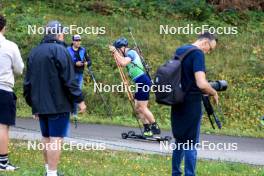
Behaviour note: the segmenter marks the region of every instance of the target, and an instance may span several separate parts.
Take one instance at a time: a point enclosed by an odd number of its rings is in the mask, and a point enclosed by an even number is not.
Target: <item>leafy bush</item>
[[[178,1],[176,0],[174,4],[173,3],[173,8],[175,13],[179,12],[183,14],[192,19],[202,21],[208,18],[212,15],[213,15],[214,10],[213,7],[208,4],[207,4],[205,0],[196,0]]]
[[[194,36],[187,35],[160,35],[158,31],[160,24],[175,25],[175,18],[174,13],[180,16],[177,20],[177,24],[182,25],[193,23],[199,25],[206,23],[223,26],[241,19],[236,17],[239,14],[232,14],[229,18],[227,13],[219,15],[225,15],[226,20],[222,20],[222,16],[213,15],[208,17],[209,14],[198,13],[188,17],[193,18],[205,18],[205,21],[201,22],[187,19],[185,15],[179,15],[177,8],[184,8],[187,14],[187,7],[177,6],[178,1],[137,1],[130,2],[126,0],[118,1],[78,1],[68,1],[64,3],[56,1],[48,1],[21,1],[19,4],[14,1],[7,1],[2,3],[1,13],[6,15],[8,20],[8,27],[7,38],[16,42],[19,46],[25,62],[31,49],[37,45],[43,36],[39,35],[27,35],[27,24],[33,24],[44,26],[50,19],[58,19],[64,24],[75,24],[79,26],[85,26],[89,25],[100,26],[105,26],[107,30],[106,35],[83,35],[82,45],[88,48],[93,62],[93,69],[98,82],[111,85],[120,83],[120,79],[118,71],[114,62],[107,48],[108,44],[118,37],[123,36],[127,37],[130,42],[132,40],[125,29],[128,25],[133,27],[133,31],[143,51],[145,57],[152,67],[152,73],[154,73],[156,68],[171,56],[177,47],[183,44],[193,42]],[[221,79],[226,79],[230,85],[228,90],[221,95],[222,106],[226,117],[224,128],[221,133],[251,135],[263,137],[262,129],[258,124],[258,117],[263,115],[264,93],[264,86],[263,73],[264,65],[263,54],[264,52],[263,13],[259,12],[247,12],[246,23],[233,23],[238,25],[239,29],[239,34],[235,36],[229,36],[221,35],[219,43],[216,50],[206,57],[208,72],[208,78],[212,80]],[[108,103],[113,109],[114,121],[116,120],[123,125],[125,120],[130,126],[135,121],[131,118],[131,109],[125,94],[121,93],[102,93],[106,98]],[[86,73],[85,78],[84,92],[86,96],[86,101],[88,105],[88,117],[93,116],[101,120],[105,113],[104,107],[100,99],[99,95],[93,92],[93,85],[91,80]],[[161,124],[166,127],[170,126],[169,107],[160,106],[155,103],[153,94],[151,94],[150,106],[154,114]],[[30,109],[25,103],[22,94],[22,87],[23,77],[18,77],[15,90],[18,96],[18,114],[21,116],[30,116]],[[205,123],[206,131],[211,132],[207,117]],[[206,6],[189,6],[189,8],[195,8],[202,9]],[[70,36],[66,36],[66,42],[70,43]],[[185,6],[193,4],[186,2]],[[146,2],[150,2],[149,7]],[[93,10],[96,5],[97,9]]]
[[[225,11],[224,11],[220,13],[219,14],[220,19],[227,23],[228,24],[230,24],[236,26],[246,25],[247,21],[249,21],[249,16],[248,14],[244,12],[240,12],[235,10],[227,10]]]

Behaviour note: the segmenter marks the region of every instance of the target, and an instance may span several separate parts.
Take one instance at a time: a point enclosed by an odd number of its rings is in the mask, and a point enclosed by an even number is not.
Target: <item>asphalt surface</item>
[[[162,143],[146,141],[137,141],[129,139],[121,139],[121,133],[132,130],[139,134],[141,130],[134,128],[119,126],[88,124],[79,124],[76,130],[72,124],[69,138],[66,138],[66,141],[73,141],[92,145],[101,143],[105,145],[107,149],[116,150],[122,150],[134,152],[147,153],[166,155],[171,155],[172,150],[175,146],[172,141],[169,143]],[[264,139],[226,136],[210,135],[201,134],[200,143],[204,143],[198,151],[198,157],[204,159],[227,161],[244,163],[256,165],[264,165]],[[11,138],[30,140],[36,140],[41,138],[39,131],[39,126],[38,121],[31,119],[17,119],[17,126],[11,128]],[[163,131],[161,136],[172,136],[170,131]]]

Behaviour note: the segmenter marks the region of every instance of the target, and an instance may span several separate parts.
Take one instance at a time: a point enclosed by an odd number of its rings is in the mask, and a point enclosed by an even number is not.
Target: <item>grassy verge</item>
[[[168,157],[156,155],[149,155],[133,153],[112,151],[105,150],[107,151],[68,151],[63,152],[59,170],[63,171],[66,176],[108,176],[112,175],[119,176],[143,176],[147,175],[156,176],[162,175],[165,176],[169,176],[171,171],[171,157]],[[41,151],[27,150],[27,141],[18,141],[16,140],[11,142],[10,149],[12,152],[11,158],[12,162],[20,166],[22,168],[14,173],[10,173],[0,172],[0,176],[43,176],[44,171]],[[264,176],[264,168],[260,167],[242,164],[234,163],[211,161],[207,161],[199,160],[197,167],[197,176],[239,176]]]

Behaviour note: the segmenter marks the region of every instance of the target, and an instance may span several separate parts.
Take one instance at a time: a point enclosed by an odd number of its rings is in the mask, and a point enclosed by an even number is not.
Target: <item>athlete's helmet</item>
[[[124,46],[127,47],[128,46],[128,42],[126,38],[123,37],[118,39],[113,43],[113,46],[116,48],[120,48]]]

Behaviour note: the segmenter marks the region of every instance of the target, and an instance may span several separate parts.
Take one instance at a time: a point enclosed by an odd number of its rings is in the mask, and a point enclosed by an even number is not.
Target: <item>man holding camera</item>
[[[72,36],[72,42],[71,46],[67,48],[71,56],[72,60],[74,64],[75,72],[75,78],[80,88],[81,89],[82,89],[83,81],[83,74],[85,66],[91,67],[90,66],[92,65],[90,57],[87,53],[86,49],[83,47],[81,47],[81,36],[77,34],[77,35]],[[75,102],[74,106],[73,113],[74,118],[77,118],[77,105]]]
[[[82,92],[76,82],[74,76],[74,70],[70,56],[67,50],[64,41],[65,28],[57,21],[50,21],[46,27],[46,34],[40,44],[32,50],[29,56],[26,76],[24,82],[24,96],[27,102],[32,108],[32,112],[39,120],[41,132],[43,137],[42,141],[45,146],[43,153],[45,162],[46,174],[45,176],[59,176],[57,169],[60,157],[63,139],[68,135],[70,124],[70,113],[73,107],[73,102],[79,103],[80,112],[84,112],[86,108]]]
[[[172,130],[177,148],[173,151],[172,166],[172,176],[179,176],[182,174],[181,167],[181,162],[184,158],[185,167],[184,171],[186,176],[194,176],[195,172],[197,156],[197,149],[193,146],[199,142],[200,125],[202,116],[202,94],[207,94],[214,97],[213,98],[218,105],[218,96],[217,91],[212,88],[206,79],[206,75],[205,58],[204,54],[208,53],[215,49],[217,41],[216,36],[208,32],[206,32],[199,35],[197,40],[193,44],[180,47],[176,50],[176,54],[180,55],[189,50],[191,48],[196,46],[197,50],[193,50],[191,53],[186,56],[182,62],[182,76],[181,80],[182,88],[186,91],[186,95],[183,103],[179,105],[172,106],[171,116],[171,120]]]

